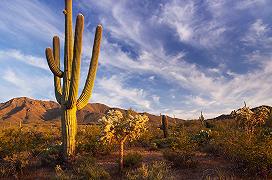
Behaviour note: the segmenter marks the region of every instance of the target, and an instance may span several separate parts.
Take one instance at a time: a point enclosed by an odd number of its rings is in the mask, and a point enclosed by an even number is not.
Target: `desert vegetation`
[[[96,124],[79,125],[76,140],[76,153],[73,160],[67,164],[62,158],[62,148],[61,125],[59,122],[38,125],[30,124],[15,125],[10,127],[1,128],[0,135],[1,139],[0,146],[0,174],[2,178],[15,177],[24,177],[29,178],[33,177],[65,179],[178,179],[185,179],[189,178],[198,179],[204,178],[241,179],[250,177],[261,178],[272,178],[272,128],[269,122],[271,109],[267,107],[260,107],[256,109],[251,109],[245,106],[230,115],[230,119],[218,120],[202,120],[209,124],[209,128],[203,126],[203,122],[198,120],[192,120],[176,122],[168,121],[168,137],[164,137],[165,133],[161,129],[161,125],[157,126],[148,121],[148,117],[131,110],[123,111],[111,110],[107,113]],[[256,124],[257,119],[261,122]],[[162,125],[164,120],[161,117]],[[254,124],[254,131],[251,130]]]
[[[64,12],[65,18],[64,70],[60,70],[60,40],[58,36],[53,36],[53,49],[49,48],[45,50],[48,65],[54,76],[54,86],[57,105],[51,102],[51,113],[59,111],[60,117],[55,120],[29,121],[33,117],[47,118],[45,114],[49,114],[45,103],[29,101],[25,98],[21,108],[18,103],[10,110],[0,115],[0,178],[7,179],[115,179],[142,180],[193,179],[267,179],[272,178],[272,108],[268,106],[262,106],[252,109],[245,105],[222,118],[204,119],[205,112],[201,111],[199,119],[185,121],[165,114],[158,116],[147,113],[140,113],[130,109],[111,108],[104,105],[98,105],[99,113],[90,115],[93,111],[81,115],[86,119],[90,118],[89,122],[77,122],[78,112],[87,106],[94,86],[102,37],[102,26],[98,25],[96,29],[90,65],[86,81],[82,93],[78,96],[80,75],[80,65],[82,50],[82,41],[84,25],[84,15],[78,14],[73,35],[72,8],[72,0],[65,0],[65,8]],[[30,117],[32,105],[43,108],[40,112]],[[8,103],[1,103],[0,110],[5,109],[12,105],[12,101]],[[13,122],[9,121],[12,113],[18,115]],[[20,119],[20,112],[26,116]]]

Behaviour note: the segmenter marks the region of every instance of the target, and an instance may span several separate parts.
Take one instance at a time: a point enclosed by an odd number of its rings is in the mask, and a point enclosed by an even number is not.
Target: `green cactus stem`
[[[75,33],[74,37],[72,28],[73,27],[72,16],[72,0],[65,0],[65,9],[63,12],[65,16],[65,36],[64,59],[64,71],[60,70],[60,41],[58,36],[54,36],[53,41],[53,50],[50,48],[45,48],[46,56],[49,67],[52,72],[54,76],[54,83],[56,100],[61,106],[62,114],[61,112],[62,135],[63,149],[63,153],[65,160],[69,160],[75,153],[75,139],[77,130],[77,126],[76,111],[81,109],[86,106],[91,96],[94,85],[95,78],[98,65],[98,59],[100,50],[100,46],[102,38],[102,25],[97,25],[94,41],[92,56],[87,77],[84,88],[81,94],[78,99],[79,82],[80,78],[80,66],[82,50],[82,44],[84,25],[84,17],[81,13],[77,16],[75,29]],[[60,84],[63,83],[63,86]]]

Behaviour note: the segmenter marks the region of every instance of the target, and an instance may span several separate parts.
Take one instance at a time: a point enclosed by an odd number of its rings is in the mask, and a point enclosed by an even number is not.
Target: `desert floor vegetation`
[[[227,178],[238,179],[251,177],[260,178],[272,178],[272,129],[268,123],[262,123],[255,126],[253,132],[248,133],[247,128],[240,126],[241,122],[234,118],[219,121],[217,120],[205,120],[210,124],[212,128],[204,127],[202,122],[195,120],[177,123],[169,123],[168,137],[164,139],[164,134],[160,127],[155,126],[145,120],[146,126],[144,131],[138,134],[134,141],[128,141],[124,144],[123,171],[120,175],[120,143],[105,143],[105,127],[100,121],[96,124],[83,125],[79,125],[77,136],[77,150],[76,155],[71,163],[67,164],[61,160],[61,142],[60,123],[56,122],[36,124],[22,124],[21,126],[2,123],[0,131],[0,174],[1,178],[45,178],[68,179],[186,179],[207,179],[214,178],[229,179]]]

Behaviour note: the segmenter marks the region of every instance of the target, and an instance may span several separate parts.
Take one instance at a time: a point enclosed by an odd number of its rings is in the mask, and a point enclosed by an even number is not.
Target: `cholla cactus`
[[[148,129],[147,128],[146,124],[149,119],[146,115],[137,115],[139,114],[133,115],[133,110],[129,110],[123,115],[120,111],[116,110],[110,110],[100,121],[102,124],[102,135],[101,140],[106,143],[118,143],[120,146],[120,170],[122,173],[123,167],[124,142],[125,143],[128,139],[128,141],[132,141],[140,137],[142,133],[146,131]]]
[[[254,133],[256,127],[261,125],[265,124],[265,123],[269,116],[270,111],[268,108],[264,107],[257,108],[255,112],[253,112],[250,108],[245,105],[244,107],[236,111],[235,116],[236,114],[236,119],[240,127],[245,129],[248,134],[250,134]]]
[[[76,111],[82,109],[88,102],[91,96],[96,74],[98,63],[98,58],[100,49],[100,45],[102,37],[102,26],[100,25],[97,26],[95,36],[93,49],[91,61],[87,78],[84,88],[79,98],[78,97],[78,93],[80,74],[80,65],[82,49],[82,40],[84,25],[84,17],[81,13],[77,16],[75,32],[74,37],[72,27],[73,27],[72,18],[72,0],[65,0],[65,10],[63,11],[65,16],[65,37],[64,60],[64,71],[60,70],[60,42],[58,37],[56,35],[53,39],[53,50],[50,48],[46,48],[46,55],[48,63],[50,69],[54,75],[55,96],[57,101],[61,106],[62,114],[61,112],[62,133],[63,149],[64,153],[63,154],[65,159],[68,160],[75,154],[75,140],[77,129]],[[61,79],[63,79],[63,87],[61,87]]]

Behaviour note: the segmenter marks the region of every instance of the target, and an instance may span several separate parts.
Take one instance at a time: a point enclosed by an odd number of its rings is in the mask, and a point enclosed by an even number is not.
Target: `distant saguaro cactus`
[[[164,138],[167,138],[168,136],[168,120],[166,115],[161,115],[161,129],[162,129],[164,134]]]
[[[51,48],[46,48],[46,56],[48,64],[50,69],[54,75],[55,96],[57,101],[61,106],[62,113],[61,114],[62,133],[62,137],[64,156],[65,160],[69,160],[69,158],[75,154],[75,139],[77,130],[77,126],[76,111],[82,109],[88,102],[91,96],[93,88],[97,70],[101,39],[102,39],[102,26],[98,25],[96,29],[94,42],[91,60],[89,70],[85,84],[84,88],[79,98],[78,97],[78,92],[80,76],[80,65],[82,49],[82,40],[84,25],[84,16],[81,14],[78,15],[76,21],[75,34],[73,38],[73,34],[72,9],[72,0],[65,0],[65,9],[63,12],[65,16],[65,37],[64,60],[64,71],[60,70],[60,41],[58,36],[54,36],[53,41],[53,52]],[[61,78],[63,78],[63,87],[61,87]]]
[[[200,114],[199,121],[200,121],[202,126],[205,127],[206,126],[205,119],[201,110],[201,116]]]

